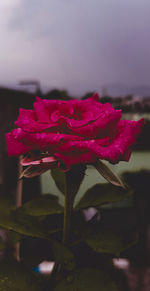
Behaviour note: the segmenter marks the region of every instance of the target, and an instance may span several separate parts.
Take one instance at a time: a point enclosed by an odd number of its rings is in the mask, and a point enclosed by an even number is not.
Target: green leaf
[[[99,208],[103,205],[107,204],[108,203],[117,202],[130,197],[133,195],[133,191],[131,190],[124,189],[117,187],[117,188],[114,186],[110,184],[97,184],[95,185],[89,189],[87,191],[84,195],[82,199],[81,199],[76,207],[76,211],[77,210],[84,208],[93,207]]]
[[[51,247],[52,247],[52,251],[57,262],[61,264],[62,265],[64,269],[69,270],[73,270],[75,266],[75,261],[73,253],[64,245],[57,241],[53,241]]]
[[[63,213],[63,209],[58,203],[58,199],[56,196],[49,194],[45,194],[40,197],[33,199],[23,205],[22,207],[18,208],[18,211],[32,216],[43,216],[52,214],[56,214]]]
[[[43,225],[38,217],[36,217],[30,216],[22,213],[18,213],[17,210],[12,217],[12,224],[11,226],[13,230],[23,235],[35,237],[39,238],[50,239],[50,235],[51,233],[55,233],[57,230],[54,229],[54,230],[49,231],[49,229],[43,226]]]
[[[124,185],[120,178],[109,169],[109,167],[100,160],[96,160],[98,161],[94,164],[95,167],[102,176],[110,183],[116,186],[118,186],[124,188],[126,187]]]
[[[6,197],[1,195],[0,196],[0,226],[5,229],[12,230],[20,234],[28,236],[37,237],[48,239],[50,238],[50,234],[52,232],[53,234],[53,229],[51,232],[46,228],[44,228],[40,220],[36,217],[30,216],[23,213],[20,213],[16,210],[15,212],[15,208],[12,201]]]
[[[63,194],[65,193],[66,181],[65,173],[60,170],[61,169],[56,168],[56,169],[51,170],[51,175],[55,183],[58,188]]]
[[[14,207],[11,201],[5,197],[1,196],[0,197],[0,226],[6,229],[12,230],[16,232],[25,236],[29,236],[39,238],[48,239],[50,242],[52,251],[56,259],[59,263],[63,264],[64,268],[71,270],[74,266],[74,257],[71,251],[66,247],[62,244],[58,242],[51,239],[51,234],[59,230],[53,230],[49,231],[49,228],[45,227],[38,218],[39,217],[34,217],[26,214],[24,213],[18,212],[18,209],[15,211]]]
[[[65,194],[66,188],[67,186],[67,191],[72,198],[74,198],[79,189],[80,186],[84,178],[86,167],[85,165],[75,165],[77,166],[73,166],[70,170],[66,172],[62,172],[61,170],[57,169],[52,169],[51,172],[52,177],[54,180],[56,185],[60,191],[64,194]]]
[[[88,268],[84,269],[79,269],[73,273],[69,275],[57,285],[54,291],[92,291],[90,290],[97,291],[119,291],[119,290],[116,284],[109,275],[109,274],[100,270],[99,270]]]
[[[8,259],[10,260],[7,260],[0,262],[0,290],[5,291],[28,291],[26,290],[34,291],[38,291],[42,290],[40,287],[40,282],[38,278],[31,273],[19,263],[15,262],[17,261],[12,260]]]
[[[137,232],[126,232],[122,233],[118,232],[119,233],[114,233],[102,231],[98,230],[95,234],[90,234],[85,240],[88,245],[95,251],[101,253],[106,253],[114,255],[119,256],[121,252],[127,249],[133,245],[137,243],[139,237]]]
[[[7,232],[7,234],[8,240],[11,245],[13,245],[18,242],[21,241],[21,240],[24,236],[18,233],[13,231],[12,229],[11,231]]]

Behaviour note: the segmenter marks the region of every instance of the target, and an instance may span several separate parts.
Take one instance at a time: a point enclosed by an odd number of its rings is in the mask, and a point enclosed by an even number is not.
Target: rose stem
[[[67,178],[67,172],[66,175],[66,182],[65,193],[64,210],[64,216],[63,233],[63,243],[66,244],[67,244],[68,240],[69,240],[69,236],[71,223],[71,216],[73,207],[73,203],[72,199],[73,200],[69,192],[70,192],[68,188],[69,188],[69,182]]]
[[[15,201],[16,208],[19,208],[22,204],[22,191],[23,181],[22,179],[18,179],[16,192]],[[17,242],[14,247],[14,255],[17,261],[20,261],[20,242]],[[23,168],[20,162],[21,162],[22,156],[19,157],[18,172],[18,178],[20,177],[23,170]]]

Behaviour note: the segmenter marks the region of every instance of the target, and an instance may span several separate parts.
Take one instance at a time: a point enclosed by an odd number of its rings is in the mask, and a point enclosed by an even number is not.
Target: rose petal
[[[49,151],[50,154],[55,153],[61,144],[62,144],[66,141],[73,140],[80,140],[84,139],[82,137],[66,134],[62,134],[44,133],[46,132],[38,133],[30,133],[26,132],[19,128],[20,129],[15,129],[10,133],[12,133],[12,137],[27,146],[28,149],[32,150],[36,150]]]
[[[31,150],[31,148],[29,146],[25,145],[19,141],[18,141],[16,132],[12,131],[12,132],[6,134],[6,140],[8,155],[11,156],[16,156],[21,155]]]
[[[16,122],[15,121],[15,125],[21,128],[25,131],[30,132],[35,132],[48,131],[46,130],[51,129],[53,131],[58,131],[58,125],[57,123],[49,122],[48,123],[40,122],[37,119],[37,118],[36,114],[34,110],[30,110],[22,109],[23,108],[19,109],[19,116]]]
[[[66,165],[67,168],[70,168],[71,166],[72,165],[80,163],[92,163],[96,161],[96,157],[93,153],[91,149],[89,151],[89,146],[90,144],[94,144],[96,142],[93,140],[89,140],[85,141],[69,141],[63,144],[59,147],[59,151],[55,152],[55,156],[62,161],[62,163]]]
[[[18,119],[15,124],[20,127],[19,128],[6,135],[8,151],[8,155],[19,155],[30,151],[39,150],[59,159],[59,164],[64,163],[68,169],[72,164],[82,163],[93,163],[98,159],[105,159],[113,163],[116,163],[121,160],[129,160],[133,146],[136,142],[136,139],[144,123],[143,119],[137,122],[135,121],[130,121],[120,120],[121,116],[121,110],[115,110],[109,103],[103,104],[99,103],[99,98],[96,94],[85,100],[72,100],[68,101],[56,100],[48,100],[37,98],[34,104],[34,110],[27,110],[21,109],[19,115]],[[47,163],[50,156],[43,156],[39,158],[35,157],[29,160],[22,161],[27,164],[38,165]]]
[[[95,162],[96,160],[95,156],[89,151],[90,152],[82,153],[79,152],[78,155],[70,154],[66,155],[61,153],[56,153],[56,157],[64,164],[66,165],[66,169],[69,170],[72,165],[79,164],[83,164],[81,163],[86,164],[84,163],[88,164],[88,163],[90,164]]]
[[[139,121],[127,120],[121,120],[117,125],[116,131],[119,131],[108,146],[104,147],[99,146],[98,141],[95,140],[95,144],[93,145],[90,144],[89,149],[91,149],[94,154],[101,159],[105,159],[111,162],[112,163],[116,163],[122,160],[123,161],[128,161],[130,157],[132,150],[133,147],[136,143],[136,139],[138,135],[141,131],[142,127],[145,123],[144,119],[140,119]]]
[[[66,123],[71,127],[80,127],[89,123],[90,122],[94,121],[100,117],[101,113],[101,108],[104,106],[98,102],[95,101],[95,98],[91,97],[91,98],[84,100],[79,101],[79,100],[72,100],[61,104],[61,105],[62,106],[52,113],[51,118],[52,122],[57,122],[62,121]]]
[[[85,100],[73,100],[67,101],[55,100],[51,100],[41,99],[37,97],[34,106],[34,110],[30,110],[20,109],[18,120],[14,123],[19,127],[25,131],[32,132],[50,131],[48,132],[63,132],[61,125],[62,123],[66,123],[70,126],[80,127],[87,124],[92,121],[96,120],[100,115],[100,109],[103,105],[97,102],[99,98],[97,94],[96,94],[91,97]],[[63,128],[64,130],[64,125]]]
[[[58,100],[48,100],[44,99],[36,98],[36,102],[34,103],[34,107],[35,111],[38,121],[42,122],[46,122],[51,123],[51,119],[50,118],[51,114],[61,105],[62,101]]]
[[[120,119],[121,117],[121,110],[114,110],[109,103],[105,103],[102,111],[101,112],[99,116],[96,120],[92,122],[88,121],[88,125],[87,123],[86,126],[82,126],[76,127],[74,126],[73,122],[70,124],[68,124],[73,134],[80,134],[80,135],[92,138],[101,136],[105,136],[109,135],[112,136],[114,132],[116,125]]]
[[[95,92],[92,96],[87,99],[85,99],[93,102],[94,101],[98,102],[99,100],[99,96],[97,92]]]
[[[141,129],[144,124],[144,118],[138,121],[134,121],[122,120],[118,123],[117,128],[118,133],[109,144],[107,140],[102,143],[101,139],[92,140],[86,141],[70,141],[61,146],[58,153],[55,153],[55,156],[60,159],[69,167],[74,164],[79,163],[94,163],[96,159],[104,159],[109,161],[112,163],[116,163],[121,160],[124,161],[128,161],[130,157],[131,153],[133,147],[136,142],[136,139],[141,130]]]

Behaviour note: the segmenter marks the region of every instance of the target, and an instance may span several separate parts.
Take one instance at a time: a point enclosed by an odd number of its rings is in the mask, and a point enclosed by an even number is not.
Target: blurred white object
[[[113,264],[116,268],[124,270],[128,269],[130,265],[130,262],[126,259],[120,258],[118,259],[114,258],[113,260]]]
[[[99,210],[97,210],[97,209],[93,207],[88,207],[90,208],[84,209],[82,210],[84,218],[85,218],[85,221],[90,221],[97,213],[97,221],[99,222],[101,218],[101,216]]]
[[[56,262],[43,261],[40,265],[39,263],[38,269],[39,267],[39,272],[43,274],[50,274],[53,270],[55,263]]]

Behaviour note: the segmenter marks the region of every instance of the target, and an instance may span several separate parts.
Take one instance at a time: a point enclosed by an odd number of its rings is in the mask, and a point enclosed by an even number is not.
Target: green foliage
[[[56,241],[53,241],[51,247],[52,247],[52,251],[57,262],[58,263],[60,263],[63,267],[65,269],[70,271],[70,270],[74,269],[75,265],[75,259],[73,253],[64,245]]]
[[[63,208],[59,205],[58,201],[58,197],[55,196],[51,194],[46,194],[34,199],[33,199],[28,202],[23,204],[24,205],[17,210],[21,213],[22,213],[33,216],[43,216],[53,214],[63,213]]]
[[[61,191],[64,195],[66,191],[68,192],[72,200],[73,200],[78,191],[81,184],[84,178],[86,167],[85,165],[75,165],[77,166],[73,166],[68,172],[63,172],[57,168],[52,170],[51,171],[52,178],[54,179],[56,185],[60,191]]]
[[[116,284],[112,279],[107,273],[100,270],[99,270],[87,268],[85,269],[79,269],[74,272],[75,273],[70,274],[63,280],[58,284],[54,291],[92,291],[90,290],[99,291],[119,291],[119,290]]]
[[[42,290],[40,287],[40,282],[36,276],[34,276],[34,274],[29,272],[22,264],[18,263],[14,260],[7,259],[4,261],[0,262],[0,290],[3,291],[28,291],[26,290],[34,291],[38,291]]]
[[[122,251],[123,251],[127,249],[133,245],[137,243],[139,237],[137,232],[124,232],[112,233],[110,230],[109,232],[97,230],[94,234],[90,234],[85,240],[88,245],[95,251],[101,253],[105,253],[114,255],[118,257]]]
[[[82,198],[79,202],[77,206],[76,205],[76,210],[78,210],[84,208],[92,207],[101,208],[101,206],[106,204],[109,203],[117,202],[130,197],[133,195],[133,191],[131,190],[123,189],[120,187],[115,187],[114,185],[106,184],[96,184],[86,191]]]
[[[119,291],[115,282],[106,270],[106,263],[103,269],[103,263],[105,259],[110,262],[113,256],[119,256],[123,251],[128,249],[138,242],[138,237],[136,215],[133,208],[122,208],[123,202],[133,197],[133,190],[125,188],[121,180],[110,171],[106,165],[100,161],[95,165],[98,170],[111,184],[96,184],[87,190],[73,211],[73,205],[74,199],[84,178],[86,167],[82,165],[74,166],[67,172],[63,172],[58,169],[52,169],[51,174],[57,187],[67,198],[65,208],[68,202],[69,224],[67,239],[62,242],[64,210],[58,203],[58,197],[51,194],[46,194],[23,204],[18,210],[14,206],[13,201],[6,196],[0,195],[0,227],[8,230],[6,243],[0,240],[0,249],[5,250],[9,249],[9,255],[12,248],[13,244],[21,240],[21,259],[25,266],[31,269],[36,266],[44,260],[51,260],[56,262],[53,274],[47,279],[40,279],[27,269],[21,264],[9,259],[0,263],[0,290],[7,291],[22,291],[31,290],[42,291],[46,290],[63,291],[85,291],[92,290],[96,291],[103,290]],[[91,221],[86,222],[82,215],[84,208],[94,207],[100,211],[100,222],[94,217]],[[23,250],[27,242],[27,241],[45,242],[40,245],[42,251],[37,253],[38,247],[34,252],[32,247]],[[90,263],[90,257],[92,253],[98,260],[103,257],[102,262],[100,260],[97,265]],[[89,269],[85,268],[84,259],[86,255],[86,262],[89,262]],[[84,247],[83,254],[79,255],[80,251],[80,247]],[[120,209],[111,207],[116,207],[116,203],[120,203]],[[83,256],[81,264],[79,257]],[[100,265],[102,269],[98,269]]]
[[[29,236],[38,238],[47,239],[49,240],[51,244],[51,248],[56,261],[62,264],[67,269],[72,269],[74,265],[74,257],[73,255],[68,248],[59,242],[55,241],[57,240],[52,240],[51,235],[54,232],[58,230],[53,229],[55,230],[50,231],[48,227],[46,228],[38,218],[27,214],[22,211],[17,211],[20,209],[15,210],[9,199],[5,198],[2,195],[0,198],[0,205],[1,209],[0,214],[0,226],[1,226],[6,229],[11,230],[19,234],[18,238],[13,232],[13,239],[15,243],[20,237],[20,235]],[[37,214],[38,210],[36,207],[34,215],[35,214]],[[5,249],[5,244],[1,244],[3,249],[4,247]],[[5,207],[9,205],[10,207],[8,208]]]
[[[91,220],[87,222],[83,222],[83,217],[78,215],[77,225],[73,225],[73,231],[76,237],[75,245],[79,245],[84,242],[95,252],[112,256],[118,256],[124,251],[130,248],[138,242],[139,238],[139,233],[137,229],[137,220],[136,213],[134,213],[133,208],[109,209],[100,209],[100,222],[97,221],[96,217]],[[78,214],[81,212],[77,212]]]
[[[56,185],[60,191],[64,194],[65,192],[66,182],[65,173],[61,171],[57,168],[52,170],[51,171],[51,175]]]
[[[64,90],[53,89],[52,90],[47,92],[45,96],[46,99],[50,99],[61,100],[69,100],[73,98],[70,96],[69,95],[67,91],[68,90],[62,89]]]
[[[12,201],[4,196],[0,195],[0,226],[5,229],[9,230],[13,230],[13,231],[22,235],[28,236],[37,237],[48,239],[50,238],[50,233],[52,233],[47,230],[49,229],[44,228],[40,219],[34,217],[18,211],[17,209],[16,211]]]
[[[11,245],[13,245],[18,242],[22,240],[20,239],[23,239],[25,237],[19,233],[16,232],[12,230],[7,232],[8,243]]]

